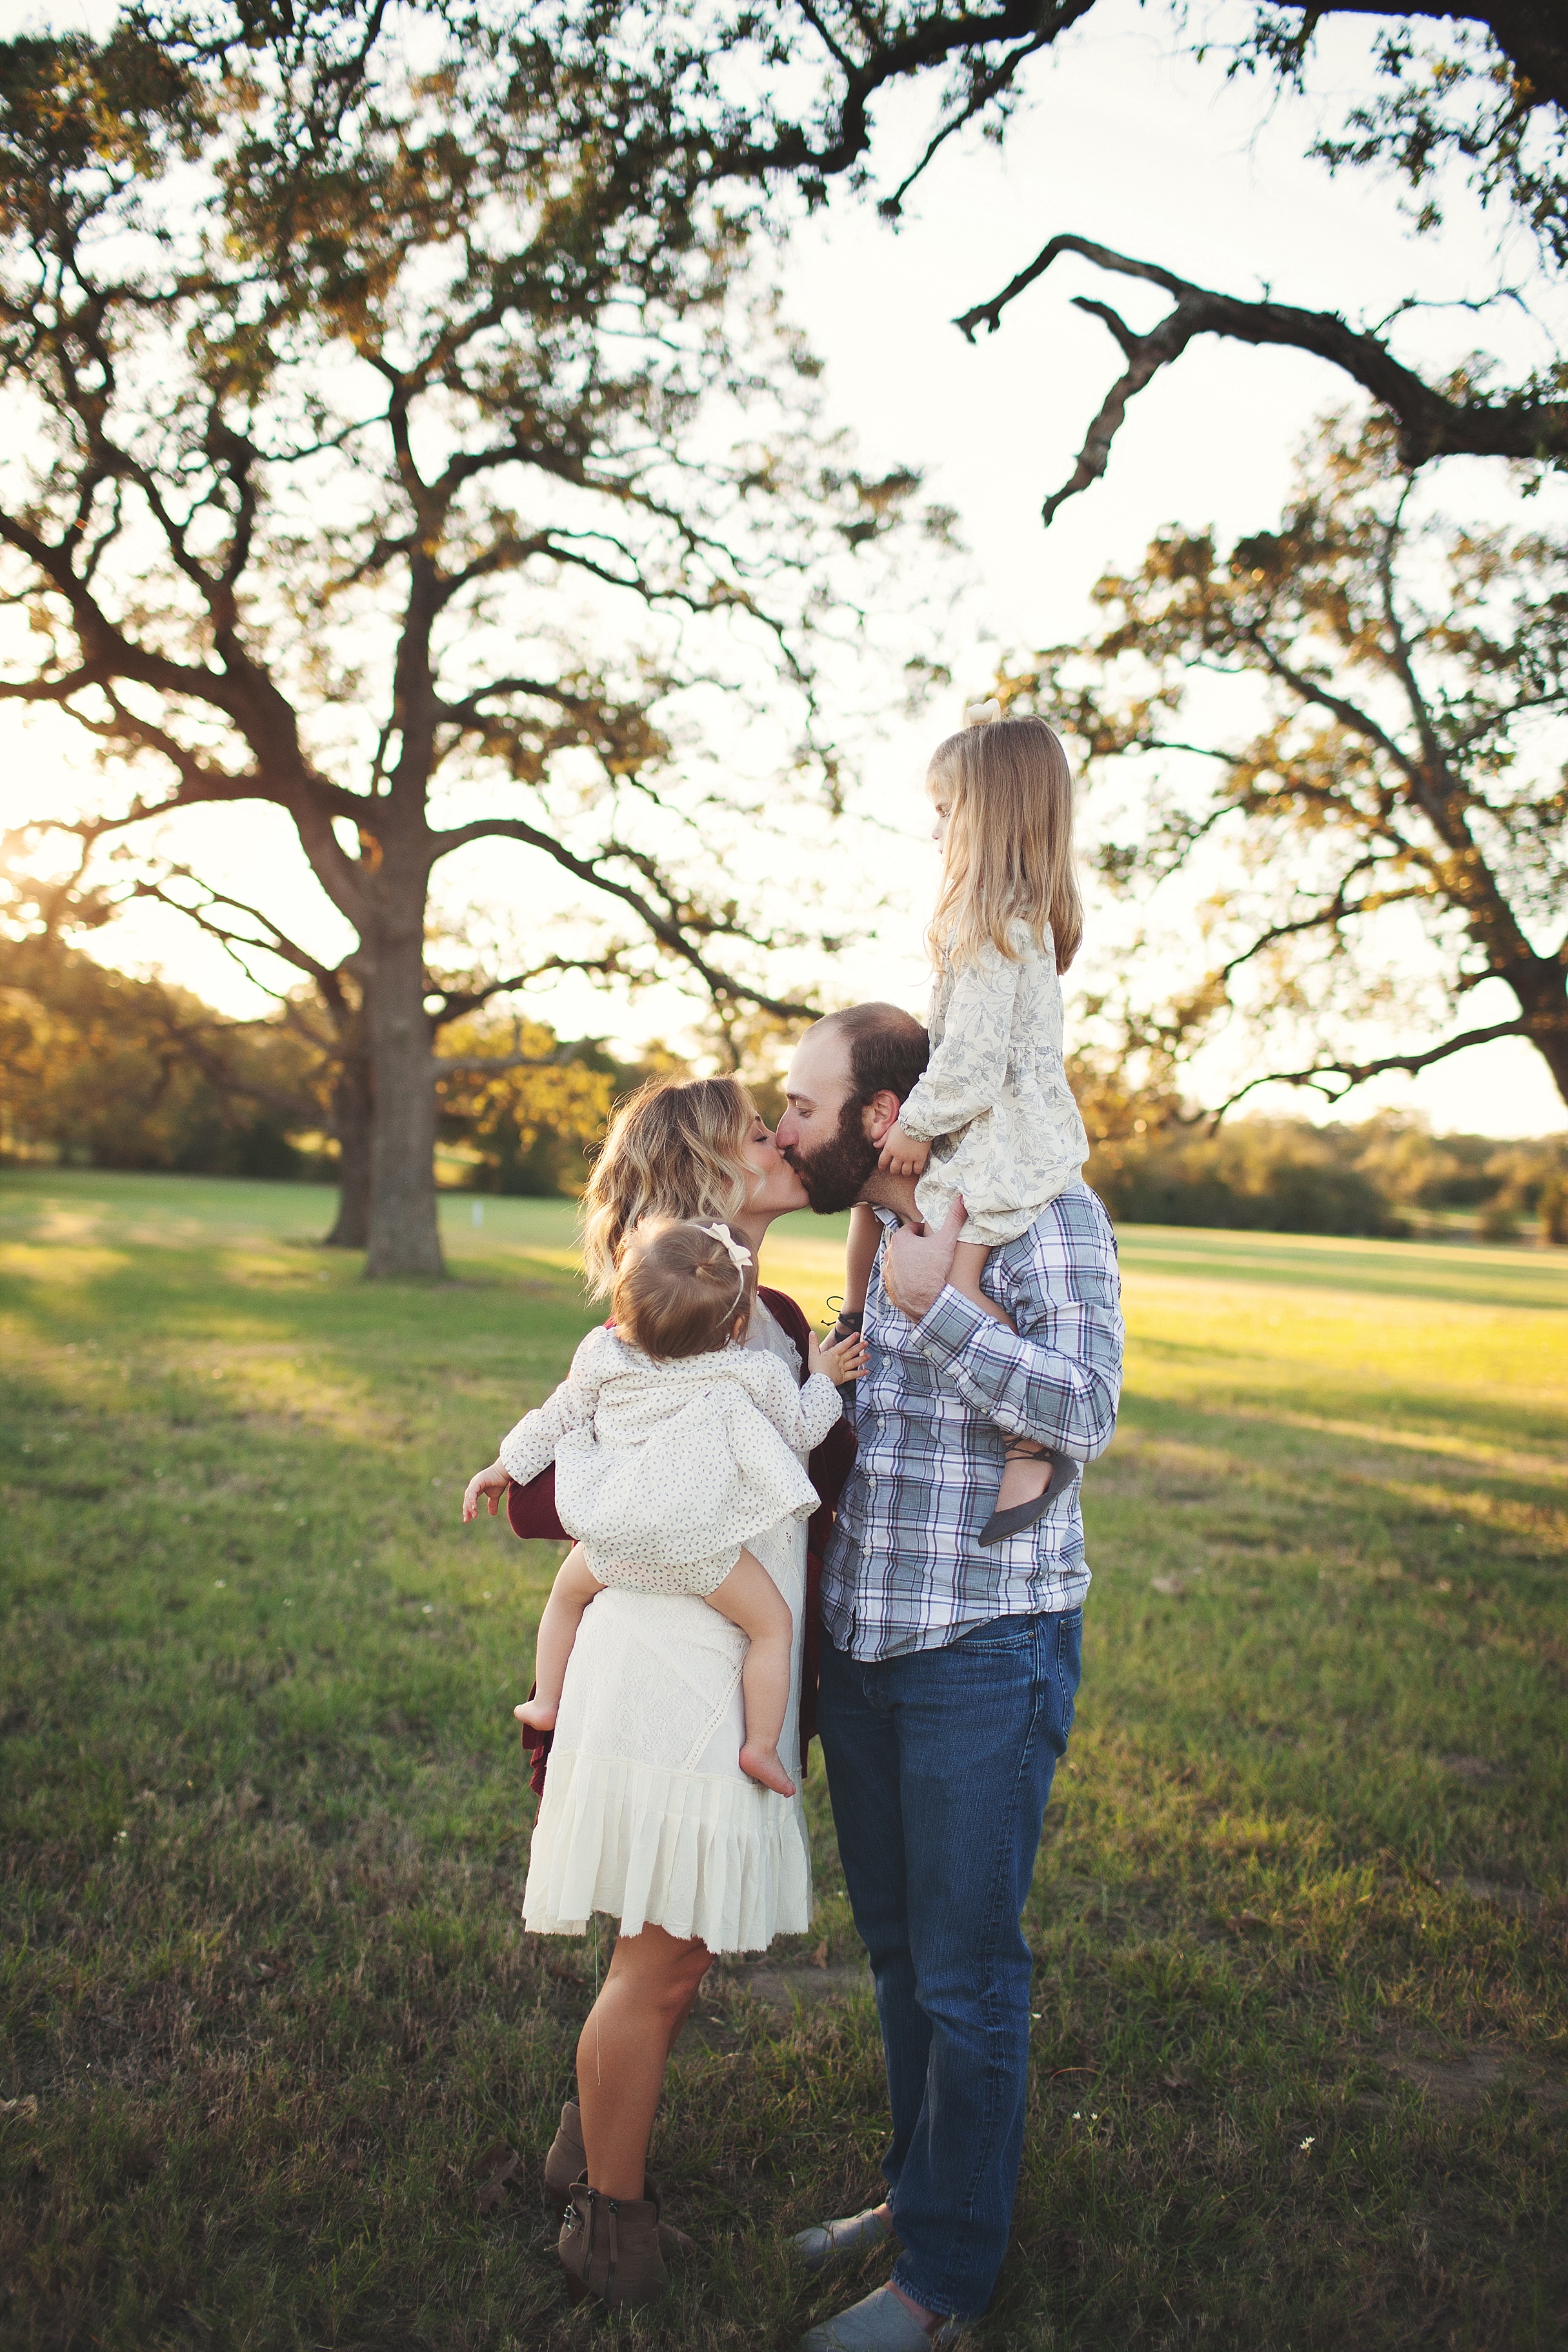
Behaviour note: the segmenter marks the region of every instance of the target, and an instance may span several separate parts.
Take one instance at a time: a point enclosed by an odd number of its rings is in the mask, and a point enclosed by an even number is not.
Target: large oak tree
[[[1108,573],[1094,591],[1101,624],[1089,637],[1002,680],[1015,709],[1044,708],[1074,730],[1100,782],[1131,769],[1127,825],[1100,852],[1106,876],[1136,890],[1173,883],[1203,904],[1215,961],[1153,1013],[1138,999],[1130,1028],[1167,1067],[1244,1018],[1253,1033],[1252,1074],[1239,1093],[1277,1077],[1333,1097],[1385,1070],[1414,1072],[1473,1045],[1517,1036],[1535,1047],[1568,1104],[1568,786],[1562,759],[1568,704],[1568,545],[1545,529],[1459,529],[1427,503],[1385,420],[1355,433],[1326,432],[1289,509],[1278,525],[1221,547],[1208,532],[1169,530],[1154,539],[1136,573]],[[1447,1034],[1371,1055],[1352,1043],[1369,1014],[1417,1031],[1423,1013],[1404,931],[1413,921],[1424,935]],[[1463,1018],[1472,992],[1486,981],[1504,982],[1515,1009],[1496,1021]],[[1283,1034],[1307,1042],[1303,1058],[1279,1058]]]
[[[96,843],[204,807],[266,803],[281,813],[355,945],[309,972],[373,1114],[367,1272],[439,1270],[432,1174],[438,1032],[516,975],[433,972],[426,947],[427,899],[440,861],[481,844],[527,854],[517,895],[549,902],[548,873],[611,920],[594,954],[622,972],[672,966],[716,998],[798,1010],[768,992],[763,951],[797,934],[752,914],[731,859],[767,809],[677,755],[668,729],[681,689],[771,680],[795,695],[803,773],[811,755],[813,634],[853,614],[831,568],[881,535],[916,487],[905,473],[868,482],[813,440],[789,402],[810,365],[769,320],[749,327],[741,289],[747,224],[713,194],[712,158],[670,133],[670,91],[645,49],[616,66],[611,16],[561,11],[514,28],[404,20],[397,39],[351,10],[256,33],[249,47],[127,18],[109,42],[37,37],[0,50],[0,368],[13,427],[0,476],[0,554],[11,616],[0,696],[67,713],[135,785],[82,829]]]

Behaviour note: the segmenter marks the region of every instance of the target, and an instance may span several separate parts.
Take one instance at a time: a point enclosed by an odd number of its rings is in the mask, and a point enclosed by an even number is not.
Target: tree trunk
[[[1568,1106],[1568,1003],[1552,1009],[1543,1017],[1532,1008],[1530,1039],[1547,1065],[1564,1104]]]
[[[410,919],[390,921],[365,961],[365,1011],[371,1047],[374,1097],[369,1232],[364,1272],[367,1278],[443,1276],[446,1271],[439,1241],[435,1191],[436,1097],[430,1018],[425,1011],[424,873],[420,871]]]
[[[332,1130],[339,1148],[339,1203],[334,1225],[323,1242],[323,1246],[363,1250],[369,1242],[372,1195],[373,1093],[368,1058],[355,1057],[343,1063],[332,1094]]]

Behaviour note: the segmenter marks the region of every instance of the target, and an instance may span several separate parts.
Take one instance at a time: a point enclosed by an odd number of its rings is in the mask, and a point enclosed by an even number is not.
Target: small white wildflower
[[[422,1612],[426,1614],[433,1613],[434,1604],[422,1604]]]
[[[1073,2121],[1081,2119],[1081,2111],[1074,2111],[1072,2117]]]
[[[1310,2136],[1300,2140],[1300,2147],[1301,2152],[1308,2152],[1314,2144],[1315,2136]]]

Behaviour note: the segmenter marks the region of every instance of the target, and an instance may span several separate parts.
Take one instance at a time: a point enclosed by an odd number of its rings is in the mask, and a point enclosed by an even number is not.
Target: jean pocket
[[[1033,1642],[1036,1620],[1029,1616],[999,1617],[973,1628],[948,1645],[951,1649],[973,1654],[1021,1652],[1028,1648]]]

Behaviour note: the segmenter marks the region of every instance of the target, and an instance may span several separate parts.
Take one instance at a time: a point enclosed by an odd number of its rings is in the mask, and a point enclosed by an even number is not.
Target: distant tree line
[[[331,1130],[332,1068],[281,1015],[248,1023],[225,1020],[191,992],[158,978],[136,979],[52,940],[0,940],[0,1158],[49,1158],[89,1166],[279,1179],[334,1177],[338,1150]],[[1568,1244],[1568,1136],[1510,1141],[1476,1135],[1434,1136],[1422,1118],[1384,1111],[1353,1125],[1251,1117],[1216,1128],[1193,1121],[1175,1094],[1131,1087],[1116,1069],[1082,1060],[1071,1071],[1094,1147],[1086,1174],[1121,1222],[1374,1236],[1412,1235],[1460,1213],[1487,1238],[1509,1239],[1536,1225],[1545,1240]],[[689,1066],[658,1045],[636,1061],[619,1060],[597,1040],[561,1041],[544,1023],[487,1011],[462,1025],[438,1097],[438,1154],[447,1184],[479,1192],[538,1196],[574,1195],[616,1099],[652,1074]],[[754,1014],[713,1029],[700,1041],[750,1085],[765,1117],[778,1117],[780,1061],[794,1024]]]
[[[1405,1238],[1442,1228],[1453,1212],[1467,1213],[1482,1239],[1513,1240],[1533,1223],[1546,1241],[1568,1244],[1568,1138],[1505,1141],[1479,1135],[1433,1135],[1423,1119],[1384,1112],[1354,1125],[1250,1116],[1215,1129],[1170,1123],[1136,1136],[1098,1142],[1086,1172],[1118,1222]]]
[[[135,978],[49,939],[0,940],[0,1160],[47,1159],[105,1169],[336,1181],[341,1147],[332,1130],[333,1066],[283,1013],[249,1023],[226,1020],[190,992],[159,978]],[[587,1149],[602,1135],[612,1102],[667,1060],[656,1047],[643,1062],[620,1062],[594,1039],[562,1042],[545,1024],[493,1015],[466,1022],[453,1044],[477,1061],[444,1075],[438,1091],[438,1151],[447,1181],[481,1192],[539,1195],[572,1193],[582,1186]],[[485,1066],[483,1058],[528,1062],[510,1067]]]

